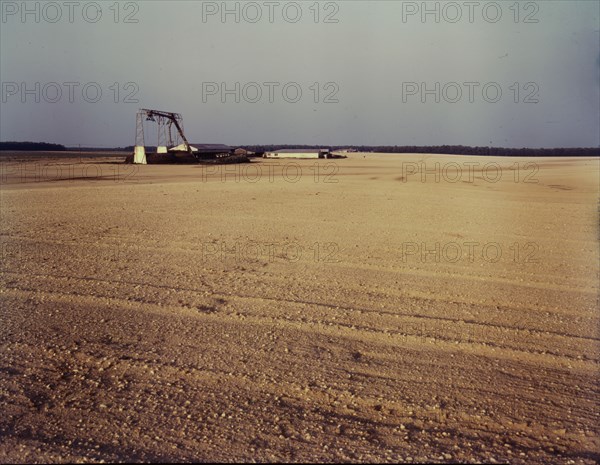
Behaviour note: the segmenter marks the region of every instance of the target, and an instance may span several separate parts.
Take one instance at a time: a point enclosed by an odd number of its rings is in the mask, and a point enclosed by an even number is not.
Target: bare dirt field
[[[592,464],[600,459],[599,361],[599,293],[598,158],[551,158],[538,159],[353,153],[341,160],[253,160],[252,164],[221,166],[136,166],[120,164],[123,157],[102,153],[95,157],[12,154],[1,156],[0,214],[1,271],[0,286],[0,462],[128,461],[355,461],[537,463]]]

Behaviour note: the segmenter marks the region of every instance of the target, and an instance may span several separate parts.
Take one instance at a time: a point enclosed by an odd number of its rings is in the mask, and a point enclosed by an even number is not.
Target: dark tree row
[[[452,154],[469,155],[511,156],[530,157],[600,157],[600,147],[581,148],[514,148],[492,147],[475,147],[459,145],[425,146],[334,146],[300,145],[242,145],[241,147],[250,151],[258,153],[280,149],[323,149],[338,150],[350,149],[361,152],[394,153]],[[64,145],[41,142],[0,142],[0,150],[29,151],[72,151],[76,150],[95,151],[120,151],[133,152],[133,146],[109,148],[73,147],[65,147]],[[152,151],[156,147],[147,147],[147,150]]]
[[[43,142],[0,142],[0,150],[4,150],[6,151],[10,150],[19,151],[65,151],[67,150],[65,146],[60,144],[47,143]]]
[[[332,150],[347,149],[352,149],[361,152],[394,153],[450,154],[471,155],[509,156],[532,157],[580,157],[589,156],[596,157],[600,156],[600,147],[582,148],[514,148],[492,147],[476,147],[457,145],[427,146],[325,146],[303,145],[250,145],[241,147],[254,152],[262,152],[280,149],[316,149],[327,148]]]

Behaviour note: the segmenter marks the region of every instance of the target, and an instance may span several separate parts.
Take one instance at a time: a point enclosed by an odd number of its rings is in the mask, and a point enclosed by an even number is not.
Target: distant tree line
[[[0,142],[0,150],[4,150],[25,151],[65,151],[67,150],[65,146],[60,144],[47,143],[43,142]]]
[[[492,147],[477,147],[458,145],[424,146],[328,146],[306,145],[249,145],[240,147],[257,153],[282,149],[320,149],[325,148],[333,151],[342,149],[353,149],[359,152],[394,153],[451,154],[467,155],[537,157],[580,157],[589,156],[596,157],[600,156],[600,147],[582,148],[514,148]]]
[[[467,155],[537,157],[600,157],[600,147],[580,148],[514,148],[492,147],[477,147],[458,145],[422,146],[353,146],[291,145],[240,145],[233,148],[239,147],[257,153],[282,149],[329,149],[333,151],[338,150],[351,149],[361,152],[394,153],[452,154]],[[29,151],[108,151],[133,152],[134,146],[106,148],[82,147],[65,147],[64,145],[41,142],[0,142],[0,150]],[[146,146],[149,153],[157,149],[152,146]]]
[[[79,151],[84,152],[129,152],[133,153],[134,149],[134,146],[118,147],[89,147],[80,146],[76,147],[67,147],[67,150],[75,152]],[[151,152],[156,150],[156,146],[145,146],[147,151]]]

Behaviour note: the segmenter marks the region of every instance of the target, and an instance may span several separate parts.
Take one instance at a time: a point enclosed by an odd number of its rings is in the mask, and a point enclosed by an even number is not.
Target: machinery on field
[[[234,153],[230,147],[217,144],[201,144],[197,147],[191,145],[186,137],[184,132],[182,115],[178,113],[147,109],[140,109],[136,116],[136,142],[133,155],[127,158],[126,162],[137,164],[158,163],[238,163],[249,162],[248,158]],[[144,123],[149,121],[156,123],[158,128],[158,139],[155,153],[146,153]]]

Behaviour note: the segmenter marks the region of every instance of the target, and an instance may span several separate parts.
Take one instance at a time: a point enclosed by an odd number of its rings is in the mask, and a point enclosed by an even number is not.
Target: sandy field
[[[599,160],[595,158],[516,158],[370,154],[352,153],[346,160],[253,160],[252,164],[221,166],[135,166],[119,163],[124,157],[107,154],[44,155],[5,154],[0,157],[1,324],[0,329],[0,462],[205,461],[483,462],[525,464],[591,464],[600,461],[599,360]]]

